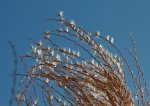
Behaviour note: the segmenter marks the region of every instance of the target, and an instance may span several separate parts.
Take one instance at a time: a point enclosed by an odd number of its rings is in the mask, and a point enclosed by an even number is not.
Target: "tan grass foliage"
[[[149,95],[143,75],[142,71],[139,64],[137,57],[135,43],[133,38],[131,37],[132,44],[134,48],[133,52],[129,51],[130,54],[133,59],[138,70],[138,75],[136,78],[128,62],[125,57],[117,47],[114,42],[114,39],[108,35],[103,37],[99,31],[93,33],[89,33],[82,28],[76,25],[75,21],[67,21],[64,17],[63,11],[61,11],[57,18],[48,18],[48,19],[56,22],[60,25],[59,29],[47,31],[43,33],[44,37],[41,41],[37,42],[33,40],[34,45],[31,45],[31,51],[22,57],[24,62],[26,58],[26,60],[31,60],[31,62],[26,70],[26,74],[16,74],[22,76],[22,79],[19,84],[19,88],[16,94],[16,100],[19,106],[23,104],[30,106],[36,106],[42,104],[46,106],[58,106],[56,105],[65,106],[135,106],[144,106],[148,105]],[[129,72],[132,80],[135,91],[129,92],[133,90],[128,88],[128,85],[125,72],[127,71]],[[106,48],[108,46],[112,49],[108,51]],[[109,52],[113,49],[114,53]],[[61,41],[66,44],[63,45]],[[107,45],[105,48],[104,45]]]

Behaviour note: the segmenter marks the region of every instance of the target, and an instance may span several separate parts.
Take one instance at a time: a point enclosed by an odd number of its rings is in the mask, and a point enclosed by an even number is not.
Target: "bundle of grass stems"
[[[131,57],[134,61],[134,63],[137,68],[137,75],[134,74],[134,72],[129,63],[123,54],[114,43],[114,39],[108,35],[103,37],[100,32],[90,33],[86,31],[82,28],[76,25],[75,21],[69,21],[65,19],[63,11],[61,11],[56,18],[48,18],[46,19],[57,23],[57,25],[61,27],[53,30],[48,30],[43,33],[43,38],[38,42],[32,39],[33,43],[30,52],[23,56],[22,55],[22,60],[28,65],[24,74],[16,74],[21,77],[16,94],[15,100],[19,106],[36,106],[40,105],[51,106],[149,106],[149,93],[147,87],[137,56],[135,42],[132,36],[130,36],[133,48],[133,51],[128,51]],[[128,86],[126,72],[131,77],[132,87]],[[107,47],[112,49],[108,50],[107,51]],[[103,45],[107,45],[106,47]]]

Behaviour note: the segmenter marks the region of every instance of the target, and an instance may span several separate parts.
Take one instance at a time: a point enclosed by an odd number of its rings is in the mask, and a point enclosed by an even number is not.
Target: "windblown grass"
[[[23,61],[27,60],[31,60],[33,64],[29,64],[25,74],[15,74],[23,77],[19,84],[19,89],[16,94],[16,101],[19,106],[23,104],[29,106],[36,106],[43,103],[43,105],[48,106],[54,106],[58,105],[63,106],[135,106],[144,106],[148,105],[149,97],[149,93],[146,86],[146,82],[143,75],[137,56],[136,52],[135,41],[131,35],[131,40],[133,48],[133,52],[129,51],[130,54],[133,59],[138,70],[138,75],[136,78],[133,71],[125,57],[115,44],[113,37],[107,36],[102,36],[99,31],[93,34],[89,33],[83,29],[76,25],[74,21],[69,21],[65,19],[62,10],[57,18],[49,18],[47,19],[57,23],[62,27],[54,30],[47,31],[43,33],[44,37],[41,41],[37,42],[33,40],[33,44],[29,53],[22,57]],[[132,89],[128,89],[128,85],[125,72],[129,72],[133,82],[134,92],[132,92]],[[109,46],[116,52],[112,53],[106,49]],[[108,45],[107,46],[105,48],[104,44]],[[53,38],[57,39],[59,40],[53,40]]]

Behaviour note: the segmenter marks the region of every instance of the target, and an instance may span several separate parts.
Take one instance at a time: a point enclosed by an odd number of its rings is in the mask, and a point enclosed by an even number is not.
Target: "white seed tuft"
[[[41,42],[40,40],[37,44],[40,46],[44,45],[43,44],[42,40]]]
[[[114,40],[112,36],[110,41],[113,45],[114,41]]]
[[[48,83],[49,81],[48,77],[47,79],[46,77],[45,82]]]
[[[64,15],[64,12],[62,11],[60,11],[58,15],[61,17],[65,16]]]
[[[34,101],[34,105],[37,105],[38,104],[38,100],[36,98]]]
[[[51,95],[50,98],[52,100],[54,96],[55,95]]]
[[[100,32],[98,30],[96,33],[95,31],[95,36],[100,36]]]
[[[71,25],[75,25],[75,21],[73,20],[71,20],[70,23]]]
[[[106,39],[109,40],[110,38],[109,34],[108,36],[107,34]]]
[[[44,37],[45,39],[49,39],[50,38],[50,34],[49,29],[48,31],[44,32]]]
[[[65,32],[69,32],[69,30],[67,26],[65,29]]]

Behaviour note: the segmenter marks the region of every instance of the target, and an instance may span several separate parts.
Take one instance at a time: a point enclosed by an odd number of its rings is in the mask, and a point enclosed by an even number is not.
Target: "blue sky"
[[[149,69],[150,51],[150,28],[150,0],[42,0],[44,1],[38,0],[0,0],[0,59],[0,86],[1,84],[0,91],[0,102],[2,106],[7,106],[10,95],[10,90],[12,77],[7,74],[12,73],[13,65],[13,56],[10,48],[6,40],[10,40],[15,46],[19,55],[26,53],[29,49],[30,42],[28,38],[41,39],[41,33],[46,30],[53,27],[52,23],[44,20],[45,17],[51,16],[55,17],[59,11],[63,10],[67,19],[74,19],[78,25],[82,27],[90,32],[93,32],[99,30],[101,31],[102,35],[108,34],[114,37],[116,43],[123,52],[127,54],[125,50],[126,48],[130,48],[128,35],[131,31],[134,33],[138,48],[138,52],[141,65],[146,79],[150,89],[150,76],[149,78],[150,73]]]

